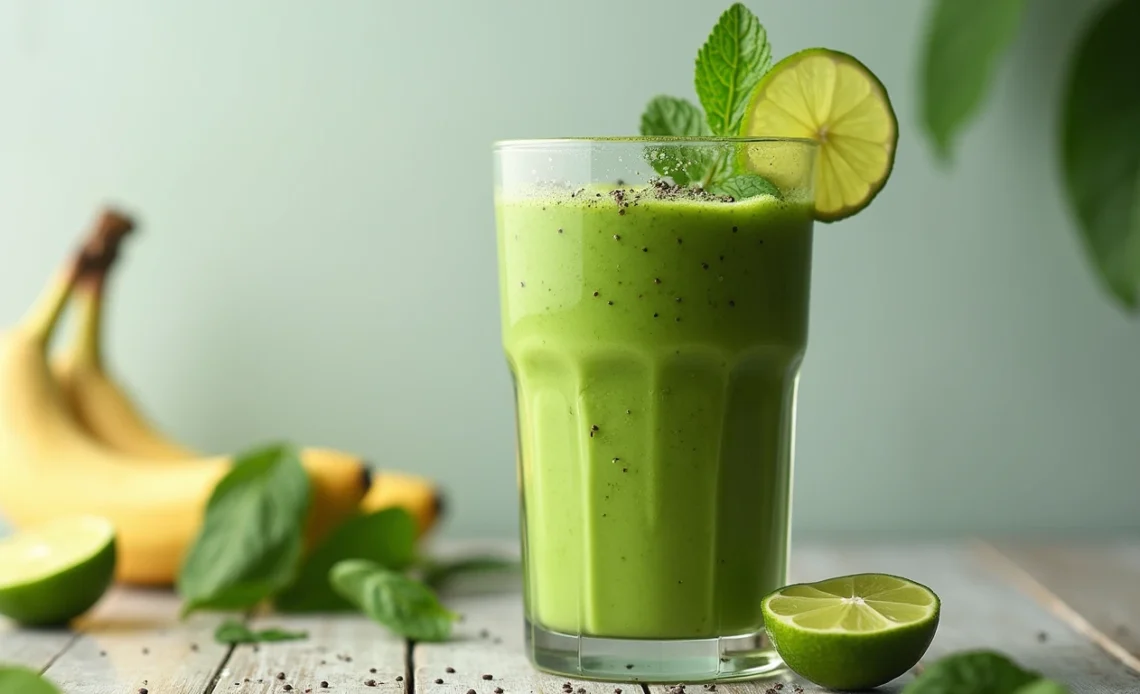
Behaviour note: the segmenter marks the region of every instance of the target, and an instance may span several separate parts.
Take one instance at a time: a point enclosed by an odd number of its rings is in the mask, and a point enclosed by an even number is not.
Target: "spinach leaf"
[[[287,445],[276,445],[255,450],[237,457],[231,470],[217,485],[208,502],[203,525],[180,570],[176,587],[184,601],[183,616],[200,609],[239,609],[251,607],[279,591],[292,580],[302,549],[303,524],[311,499],[310,483],[295,449]]]
[[[308,637],[308,633],[304,631],[290,631],[278,628],[269,628],[257,631],[252,630],[244,624],[235,620],[226,620],[215,630],[214,638],[217,642],[225,644],[245,644],[265,642],[272,642],[304,639]]]
[[[449,638],[456,615],[442,606],[434,592],[427,586],[402,574],[365,560],[349,560],[338,563],[330,573],[330,582],[337,591],[360,609],[365,615],[399,635],[417,641],[443,641]]]
[[[399,571],[411,565],[415,557],[416,523],[409,513],[401,508],[391,508],[349,519],[331,533],[304,561],[294,582],[275,599],[275,607],[284,612],[325,612],[351,610],[353,605],[333,589],[329,582],[329,572],[336,563],[350,559],[363,559],[372,561],[386,568]]]

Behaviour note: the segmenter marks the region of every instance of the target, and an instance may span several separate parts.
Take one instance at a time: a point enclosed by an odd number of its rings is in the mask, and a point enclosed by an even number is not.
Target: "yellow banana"
[[[90,514],[106,517],[118,528],[117,579],[128,583],[159,585],[172,583],[183,556],[201,524],[205,505],[216,483],[230,469],[232,458],[219,457],[165,461],[160,465],[139,464],[140,460],[109,448],[87,434],[70,413],[47,360],[47,345],[79,277],[98,269],[109,253],[97,240],[106,238],[122,220],[107,216],[92,242],[57,276],[21,322],[0,338],[0,511],[19,528],[65,515]],[[306,529],[312,538],[355,512],[367,488],[365,468],[357,458],[331,452],[307,452],[301,457],[314,487],[313,510]]]
[[[77,332],[70,345],[55,363],[55,373],[65,398],[73,414],[91,436],[115,450],[152,461],[178,461],[202,455],[163,435],[140,411],[121,384],[108,373],[102,354],[102,328],[107,275],[113,265],[109,264],[80,278],[73,298],[78,318]],[[370,489],[361,504],[363,511],[370,512],[392,507],[404,507],[416,520],[420,535],[425,534],[435,526],[443,511],[443,496],[431,479],[396,471],[381,470],[374,473]],[[304,455],[314,463],[313,475],[319,472],[321,459],[339,454],[331,451],[307,450]]]
[[[391,470],[380,470],[373,473],[372,486],[360,505],[364,511],[371,512],[392,507],[401,507],[408,511],[417,522],[418,531],[422,535],[428,532],[444,514],[444,496],[435,483],[426,477]]]

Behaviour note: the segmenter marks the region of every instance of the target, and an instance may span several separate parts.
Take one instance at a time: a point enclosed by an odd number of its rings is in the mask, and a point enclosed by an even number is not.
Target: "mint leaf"
[[[465,574],[498,571],[513,571],[519,569],[519,562],[493,557],[471,557],[449,561],[430,561],[425,563],[422,577],[425,584],[437,589],[453,579]]]
[[[233,620],[227,620],[217,627],[214,634],[215,641],[224,644],[245,644],[267,642],[273,642],[305,639],[309,636],[307,631],[290,631],[278,628],[270,628],[258,631],[251,630],[243,623]]]
[[[700,102],[706,113],[708,125],[714,134],[724,136],[736,136],[754,88],[762,76],[771,66],[771,50],[765,30],[756,17],[743,4],[737,3],[724,12],[697,56],[695,86]]]
[[[1025,4],[1024,0],[937,0],[928,26],[922,62],[920,86],[922,121],[938,155],[944,159],[949,159],[953,139],[980,106],[991,81],[999,58],[1014,38]]]
[[[16,666],[0,666],[0,693],[7,694],[60,694],[58,689],[48,680],[32,670]]]
[[[354,609],[353,605],[333,589],[329,582],[329,572],[336,563],[349,559],[366,559],[393,570],[403,570],[412,564],[415,558],[416,522],[403,508],[392,508],[348,519],[334,530],[310,555],[303,563],[294,582],[275,598],[275,606],[282,612],[328,612]]]
[[[660,95],[651,100],[641,118],[640,135],[648,137],[700,137],[711,135],[700,108],[684,99]],[[647,147],[646,154],[648,161],[661,176],[670,178],[677,184],[683,186],[702,179],[710,163],[705,150],[681,145]]]
[[[1134,132],[1140,120],[1140,90],[1122,85],[1120,76],[1140,74],[1140,44],[1135,33],[1140,24],[1140,3],[1135,0],[1115,0],[1102,11],[1081,38],[1067,82],[1062,119],[1062,163],[1067,196],[1079,222],[1084,244],[1106,287],[1127,308],[1135,311],[1140,305],[1140,143]]]
[[[708,188],[709,192],[719,195],[727,195],[732,197],[736,200],[741,200],[762,195],[769,195],[779,198],[780,194],[779,189],[773,184],[761,176],[753,174],[740,174],[715,183]]]
[[[651,100],[641,118],[640,134],[644,136],[663,137],[698,137],[711,135],[700,108],[685,99],[659,95]]]
[[[330,581],[335,589],[369,617],[399,635],[416,641],[443,641],[450,637],[452,625],[457,616],[442,606],[433,591],[422,583],[372,562],[361,560],[348,560],[336,564],[330,573]]]
[[[310,483],[295,449],[286,445],[276,445],[249,452],[237,457],[232,468],[214,489],[207,506],[204,522],[181,568],[177,582],[177,590],[184,601],[183,616],[199,609],[239,609],[251,607],[279,591],[291,581],[301,553],[303,524],[311,497]]]
[[[1003,655],[990,651],[973,651],[959,653],[943,658],[932,665],[904,688],[902,694],[1015,694],[1019,688],[1034,682],[1040,678],[1038,674],[1023,669]]]

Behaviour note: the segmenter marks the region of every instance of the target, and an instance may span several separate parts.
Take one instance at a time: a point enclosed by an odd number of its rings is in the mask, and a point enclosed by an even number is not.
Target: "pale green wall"
[[[115,286],[111,353],[118,368],[161,422],[186,441],[220,451],[281,435],[363,451],[383,464],[434,474],[452,491],[452,534],[513,534],[516,511],[509,381],[498,345],[489,144],[498,137],[633,133],[643,103],[656,91],[690,95],[692,58],[725,3],[663,0],[304,1],[3,0],[0,17],[0,317],[14,320],[100,202],[117,199],[137,209],[145,225]],[[1038,0],[999,79],[991,108],[963,142],[956,171],[939,172],[917,133],[913,86],[923,0],[751,0],[780,56],[811,44],[856,53],[880,75],[895,97],[903,131],[893,181],[870,210],[838,226],[818,229],[811,343],[802,381],[795,511],[799,530],[933,532],[985,529],[1110,529],[1140,526],[1140,328],[1108,304],[1091,278],[1057,192],[1052,138],[1062,59],[1095,1]]]

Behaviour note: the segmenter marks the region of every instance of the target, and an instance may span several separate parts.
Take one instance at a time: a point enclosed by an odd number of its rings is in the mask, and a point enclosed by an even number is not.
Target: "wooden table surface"
[[[508,694],[559,694],[566,679],[535,673],[523,654],[522,615],[518,580],[484,577],[456,587],[446,595],[446,603],[464,616],[451,643],[411,645],[358,616],[293,617],[273,614],[251,618],[252,623],[308,630],[308,640],[231,648],[213,642],[213,630],[223,619],[240,615],[198,614],[180,623],[176,598],[169,592],[113,588],[92,613],[75,624],[74,630],[22,630],[0,620],[0,663],[19,663],[43,672],[67,694],[128,694],[145,687],[153,694],[385,691],[391,694],[492,694],[496,686]],[[954,651],[982,648],[999,649],[1023,665],[1067,684],[1074,693],[1140,692],[1140,540],[1060,545],[980,542],[937,544],[797,545],[793,551],[792,580],[805,581],[864,571],[896,573],[927,584],[940,594],[943,602],[941,625],[924,663]],[[619,687],[627,694],[666,694],[670,686],[572,681],[575,693],[610,694]],[[776,680],[717,685],[718,694],[766,694]],[[822,691],[790,675],[783,679],[782,693]],[[879,691],[898,692],[912,676],[908,674]]]

